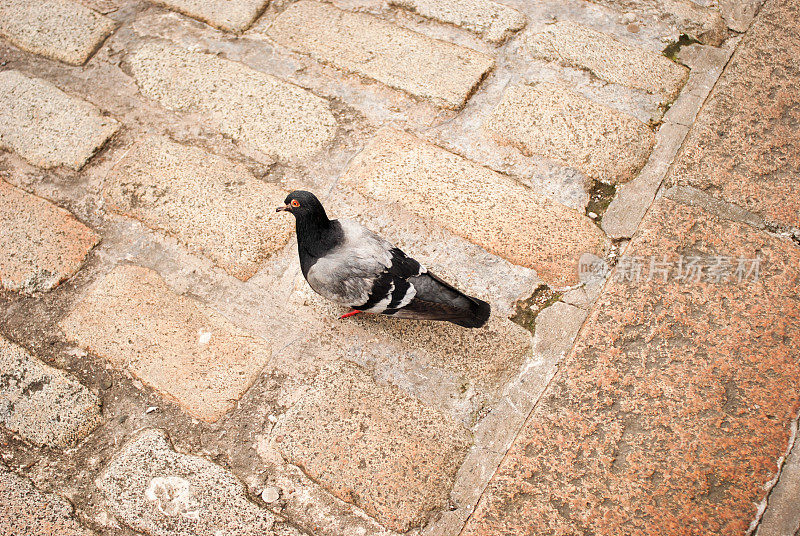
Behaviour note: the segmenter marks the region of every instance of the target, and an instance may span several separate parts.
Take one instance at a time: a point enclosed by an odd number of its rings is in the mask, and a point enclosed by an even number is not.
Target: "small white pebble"
[[[280,489],[273,486],[271,486],[266,488],[262,491],[261,496],[262,500],[266,503],[273,503],[280,498]]]
[[[275,415],[271,414],[269,415],[268,416],[268,420],[273,423],[276,423],[278,419],[277,418]]]
[[[86,351],[81,348],[75,347],[76,348],[71,348],[65,352],[69,355],[76,357],[85,357],[88,355]]]
[[[211,332],[207,332],[201,329],[202,330],[198,330],[198,344],[200,345],[204,345],[208,344],[211,338]]]
[[[591,219],[595,219],[599,216],[594,212],[589,212],[588,215]]]
[[[98,513],[94,518],[97,523],[101,525],[115,528],[119,527],[114,518],[108,514],[109,513],[103,510]]]
[[[145,412],[147,414],[149,414],[153,412],[158,410],[160,408],[153,406],[151,406],[147,408]]]

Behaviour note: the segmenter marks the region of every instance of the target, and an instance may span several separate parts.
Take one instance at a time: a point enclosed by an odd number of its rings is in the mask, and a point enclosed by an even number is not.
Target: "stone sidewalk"
[[[795,446],[800,370],[800,163],[797,150],[800,3],[750,0],[540,0],[295,0],[0,0],[0,505],[0,534],[298,535],[795,534],[799,531],[800,447]],[[300,275],[291,219],[273,210],[296,187],[315,191],[333,215],[358,219],[467,292],[492,302],[494,314],[483,330],[382,318],[337,319],[342,311],[313,293]]]

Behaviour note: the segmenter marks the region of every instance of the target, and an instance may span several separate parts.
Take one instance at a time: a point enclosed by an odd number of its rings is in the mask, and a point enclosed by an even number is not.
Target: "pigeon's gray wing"
[[[405,255],[402,251],[374,233],[356,223],[345,220],[340,220],[344,238],[340,244],[317,260],[307,272],[307,280],[314,290],[328,299],[361,311],[391,315],[398,317],[433,320],[446,320],[465,327],[482,327],[491,315],[489,303],[466,295],[428,271],[415,260]]]
[[[425,268],[381,237],[357,223],[347,220],[338,220],[344,235],[342,243],[316,261],[309,269],[306,277],[313,290],[332,301],[368,312],[381,313],[388,309],[397,309],[405,306],[414,298],[416,291],[408,279],[426,272]]]

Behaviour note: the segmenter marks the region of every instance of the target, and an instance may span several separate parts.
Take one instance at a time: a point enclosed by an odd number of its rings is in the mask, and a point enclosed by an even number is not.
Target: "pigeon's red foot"
[[[360,313],[362,313],[362,311],[358,310],[353,310],[348,313],[342,315],[338,318],[342,319],[350,317]]]

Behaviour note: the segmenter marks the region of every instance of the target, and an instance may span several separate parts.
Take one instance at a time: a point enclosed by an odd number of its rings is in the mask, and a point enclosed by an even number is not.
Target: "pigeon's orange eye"
[[[291,204],[292,207],[299,207],[300,205],[299,201],[298,201],[295,199],[293,199],[290,204]]]

